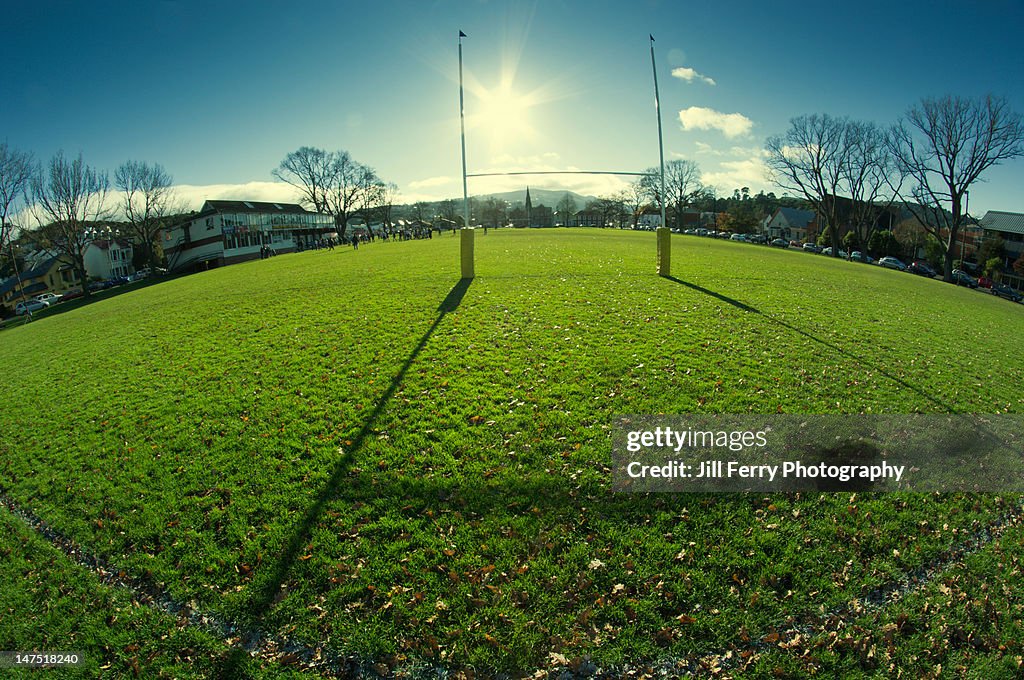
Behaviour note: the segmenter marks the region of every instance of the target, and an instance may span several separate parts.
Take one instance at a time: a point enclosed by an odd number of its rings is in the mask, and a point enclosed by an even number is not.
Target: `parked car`
[[[737,241],[746,242],[747,240],[745,234],[735,233],[730,236],[730,240]]]
[[[991,289],[993,285],[993,281],[987,277],[983,276],[977,278],[979,288]]]
[[[61,296],[59,296],[53,293],[44,293],[35,296],[34,299],[44,303],[48,306],[54,305],[61,300]]]
[[[75,299],[83,297],[84,294],[82,290],[78,289],[74,289],[67,292],[63,294],[61,298],[62,302],[64,302]]]
[[[15,314],[20,316],[29,313],[33,313],[49,307],[46,303],[33,299],[23,301],[19,301],[15,306]]]
[[[815,253],[816,254],[820,254],[822,251],[821,247],[816,244],[811,242],[807,242],[802,245],[802,249],[807,252]]]
[[[785,239],[779,238],[771,240],[770,245],[773,246],[783,248],[788,248],[790,244]]]
[[[920,261],[915,261],[908,266],[907,270],[911,273],[932,278],[934,278],[937,274],[926,262]]]
[[[850,255],[850,259],[853,261],[865,263],[870,264],[874,263],[874,259],[860,251],[853,251]]]
[[[990,289],[990,292],[994,295],[1016,302],[1021,302],[1023,297],[1020,292],[1006,285],[1000,284],[993,284]]]
[[[827,247],[820,251],[823,255],[829,256],[831,257],[833,253],[833,247]],[[838,257],[846,259],[848,253],[840,248]]]
[[[907,266],[898,259],[890,256],[887,256],[880,259],[877,263],[883,267],[903,271],[907,271]]]
[[[955,268],[952,272],[952,283],[959,285],[963,285],[972,288],[977,288],[978,284],[976,280],[964,271]]]

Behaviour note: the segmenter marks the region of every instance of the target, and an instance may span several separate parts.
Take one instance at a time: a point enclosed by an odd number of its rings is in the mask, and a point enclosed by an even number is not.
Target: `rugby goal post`
[[[462,279],[471,279],[475,277],[474,230],[470,225],[468,195],[468,177],[563,174],[602,174],[643,176],[648,173],[611,171],[543,171],[531,172],[527,171],[500,173],[467,173],[466,150],[462,39],[467,35],[460,29],[458,41],[459,75],[459,101],[463,186],[463,224],[460,247],[461,275]],[[670,276],[671,244],[670,231],[666,225],[664,155],[662,124],[653,35],[650,34],[650,52],[654,81],[655,105],[658,127],[658,137],[660,168],[661,198],[660,205],[661,223],[657,231],[657,274],[666,277]]]

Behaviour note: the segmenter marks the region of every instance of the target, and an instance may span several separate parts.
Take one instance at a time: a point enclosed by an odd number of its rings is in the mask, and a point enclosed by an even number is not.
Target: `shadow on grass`
[[[339,491],[354,460],[355,455],[371,432],[374,424],[386,405],[402,383],[407,371],[424,348],[446,315],[458,308],[473,279],[461,279],[449,292],[437,308],[437,317],[421,337],[368,416],[342,457],[334,467],[326,484],[295,526],[274,562],[264,567],[255,584],[249,610],[254,618],[262,618],[272,606],[292,566],[296,561],[301,551],[310,540],[312,531],[327,505],[339,496]]]
[[[855,360],[903,387],[915,393],[934,404],[941,407],[948,412],[956,411],[951,405],[896,376],[861,356],[799,328],[734,299],[692,283],[679,279],[673,276],[668,276],[663,278],[731,305],[742,311],[759,315],[769,322],[785,328],[793,332],[803,336],[848,358]]]
[[[697,285],[677,278],[673,276],[665,276],[664,279],[674,282],[701,293],[710,296],[744,311],[761,314],[760,311],[741,302]]]

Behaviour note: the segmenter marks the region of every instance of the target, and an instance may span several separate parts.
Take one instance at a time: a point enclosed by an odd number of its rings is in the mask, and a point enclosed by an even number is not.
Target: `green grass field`
[[[864,630],[898,621],[905,601],[867,613],[851,604],[923,566],[943,562],[964,540],[1021,505],[1019,498],[987,495],[618,495],[610,492],[610,427],[617,413],[1024,413],[1024,306],[936,281],[802,253],[689,237],[673,237],[673,279],[654,276],[654,234],[560,230],[477,233],[477,279],[459,282],[457,237],[288,255],[197,274],[113,297],[0,332],[5,407],[0,435],[0,492],[99,558],[219,617],[395,670],[430,667],[516,674],[587,657],[600,667],[624,669],[723,652],[804,621],[809,641],[826,635],[823,612],[837,612]],[[1019,582],[1020,532],[1016,530],[949,567],[975,575],[970,598],[987,598],[1001,617],[985,636],[935,649],[940,616],[921,618],[887,662],[914,675],[939,663],[1011,673],[1021,654],[1021,599],[1002,585]],[[38,569],[6,565],[6,623],[0,622],[0,648],[23,649],[63,643],[45,620],[25,625],[41,609],[71,607],[65,594],[39,590]],[[892,674],[879,657],[824,644],[757,651],[742,659],[750,673]],[[146,645],[162,624],[153,620],[122,633],[84,624],[74,642],[100,665],[124,663],[122,644]],[[109,586],[91,585],[70,599],[88,612],[109,612],[121,595],[94,593]],[[149,672],[179,675],[174,637],[157,644]],[[232,658],[228,642],[203,636],[207,675]],[[27,539],[6,539],[6,550],[27,561],[37,548]],[[284,673],[277,663],[244,659],[247,673]],[[71,563],[53,566],[64,578],[85,579]]]

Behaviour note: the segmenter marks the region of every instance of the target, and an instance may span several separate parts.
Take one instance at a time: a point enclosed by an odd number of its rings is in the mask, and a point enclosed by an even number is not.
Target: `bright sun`
[[[523,96],[514,92],[509,85],[504,84],[494,89],[477,92],[479,111],[473,116],[476,127],[486,134],[490,139],[492,148],[499,148],[516,145],[532,135],[533,131],[528,121],[528,111],[532,103],[529,96]]]

